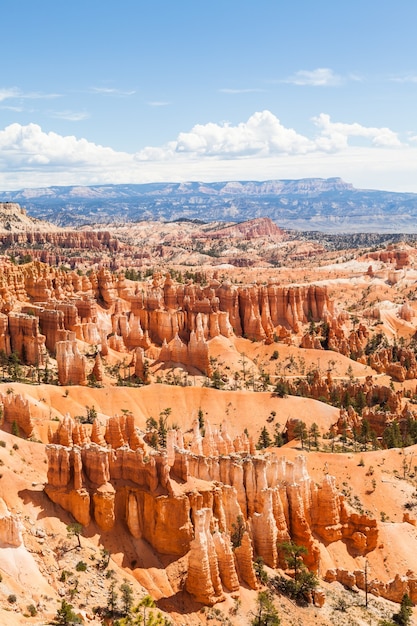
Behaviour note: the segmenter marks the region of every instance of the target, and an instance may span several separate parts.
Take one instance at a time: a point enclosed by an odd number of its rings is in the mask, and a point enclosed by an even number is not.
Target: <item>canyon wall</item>
[[[176,283],[168,276],[155,273],[152,282],[136,283],[125,279],[124,275],[114,275],[104,268],[85,276],[33,262],[20,266],[4,263],[0,279],[0,348],[7,354],[15,351],[22,362],[31,365],[44,365],[47,350],[53,355],[64,350],[70,362],[67,368],[76,370],[80,368],[75,351],[68,343],[65,349],[59,342],[70,341],[67,331],[75,332],[75,339],[97,346],[104,356],[109,348],[121,352],[128,352],[141,348],[146,351],[153,344],[161,348],[159,360],[181,363],[195,367],[206,374],[210,374],[210,364],[207,341],[216,337],[242,336],[271,343],[276,338],[299,332],[301,325],[310,320],[321,321],[334,318],[334,310],[325,288],[312,285],[284,287],[272,282],[265,285],[242,286],[213,280],[206,287],[192,282]],[[60,384],[78,381],[83,385],[84,376],[80,374],[68,375],[59,357],[58,362]]]
[[[186,450],[180,431],[168,431],[167,449],[158,452],[149,449],[131,416],[111,417],[104,426],[95,421],[89,434],[84,426],[67,417],[60,425],[47,447],[48,479],[45,491],[52,501],[59,504],[86,527],[94,520],[102,531],[110,531],[119,522],[135,537],[144,539],[159,553],[188,557],[186,589],[204,604],[213,604],[223,598],[223,589],[236,590],[241,583],[257,586],[253,565],[254,558],[260,556],[271,568],[286,567],[280,544],[291,539],[307,548],[305,563],[311,570],[317,570],[319,563],[319,542],[343,541],[351,555],[364,555],[376,548],[378,534],[376,520],[353,511],[338,492],[333,477],[324,474],[321,485],[314,483],[308,475],[305,458],[299,455],[293,464],[283,457],[255,455],[253,443],[244,435],[232,440],[224,423],[221,430],[213,430],[208,423],[203,437],[195,421],[191,444]],[[237,539],[235,531],[238,525],[242,529]]]

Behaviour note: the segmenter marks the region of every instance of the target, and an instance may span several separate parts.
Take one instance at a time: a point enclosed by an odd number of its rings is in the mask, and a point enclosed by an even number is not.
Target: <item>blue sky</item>
[[[340,176],[358,187],[417,192],[417,3],[413,0],[350,0],[295,0],[286,3],[281,0],[176,0],[73,0],[69,4],[48,0],[1,0],[2,46],[0,60],[0,189],[53,185],[186,180],[262,179]]]

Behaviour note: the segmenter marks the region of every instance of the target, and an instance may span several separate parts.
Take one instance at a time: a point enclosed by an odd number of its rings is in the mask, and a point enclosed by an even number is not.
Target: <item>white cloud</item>
[[[20,92],[16,87],[11,87],[13,88],[0,88],[0,102],[5,101],[3,100],[11,99],[15,98],[19,96]]]
[[[83,139],[78,139],[73,136],[62,136],[53,132],[45,133],[37,124],[30,124],[25,126],[15,123],[0,131],[0,163],[1,169],[13,169],[23,171],[29,165],[36,163],[47,164],[52,167],[71,166],[90,166],[97,167],[109,165],[121,158],[124,153],[118,153],[110,148],[100,146]]]
[[[117,151],[74,136],[63,136],[53,132],[45,132],[36,124],[22,125],[15,123],[0,131],[0,189],[13,189],[51,185],[143,182],[175,180],[231,180],[341,176],[356,186],[403,190],[417,190],[414,173],[417,167],[417,149],[414,134],[410,134],[406,143],[401,143],[396,133],[388,128],[367,127],[358,123],[333,122],[328,114],[322,114],[313,119],[317,135],[309,137],[283,125],[273,113],[267,110],[255,113],[246,121],[237,124],[225,123],[196,124],[190,131],[181,133],[173,140],[162,146],[149,146],[133,154]]]
[[[318,68],[312,71],[306,70],[301,70],[284,80],[283,82],[300,86],[336,86],[341,84],[344,80],[342,77],[334,73],[332,69],[328,68]]]
[[[94,93],[105,95],[122,96],[129,96],[134,95],[137,91],[131,90],[128,91],[115,88],[101,87],[92,87],[91,90]]]
[[[58,119],[62,119],[70,121],[82,121],[88,119],[90,116],[90,114],[86,112],[78,112],[66,110],[64,111],[57,111],[51,112],[51,116]]]
[[[8,110],[19,113],[24,111],[24,108],[20,106],[2,105],[1,107],[0,105],[0,109],[4,110]]]
[[[380,128],[374,127],[366,127],[356,123],[349,124],[345,123],[337,123],[331,122],[329,115],[323,113],[313,119],[314,124],[320,129],[321,133],[316,140],[316,144],[318,148],[326,151],[338,151],[347,148],[349,137],[358,137],[370,139],[372,144],[377,147],[386,147],[397,148],[402,145],[396,133],[385,127]]]
[[[415,74],[408,74],[406,75],[393,77],[392,76],[391,81],[395,82],[404,83],[416,83],[417,81],[417,75]]]
[[[147,103],[149,106],[156,107],[162,107],[167,106],[171,103],[170,102],[164,101],[151,101]]]
[[[61,94],[53,93],[31,92],[24,92],[20,89],[16,87],[12,87],[10,88],[0,88],[0,102],[7,100],[14,99],[52,99],[61,97]]]
[[[62,94],[54,93],[31,92],[26,92],[28,93],[21,93],[18,97],[25,99],[53,99],[62,97]]]
[[[221,88],[223,89],[219,89],[219,92],[227,94],[236,94],[257,93],[262,93],[266,90],[262,89],[254,88],[243,88],[239,89],[227,88]]]
[[[194,126],[189,133],[180,133],[176,141],[175,151],[179,153],[192,153],[203,156],[228,158],[233,157],[245,157],[256,154],[260,156],[283,153],[288,154],[305,153],[313,149],[313,144],[309,139],[299,134],[293,129],[284,127],[278,118],[269,111],[265,110],[254,114],[245,122],[240,123],[236,126],[226,123],[222,125],[211,123]]]

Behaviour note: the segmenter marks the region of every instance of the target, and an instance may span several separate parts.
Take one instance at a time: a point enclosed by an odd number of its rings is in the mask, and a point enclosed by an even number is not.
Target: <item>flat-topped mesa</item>
[[[0,210],[1,212],[6,214],[7,215],[12,215],[17,214],[26,215],[27,213],[25,209],[20,206],[20,204],[13,202],[5,201],[7,202],[0,202]]]

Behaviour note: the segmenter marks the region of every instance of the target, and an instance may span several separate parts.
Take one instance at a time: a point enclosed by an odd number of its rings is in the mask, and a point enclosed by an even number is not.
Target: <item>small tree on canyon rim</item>
[[[74,536],[77,537],[78,545],[81,549],[81,545],[80,536],[82,534],[83,526],[79,523],[76,522],[69,524],[66,528],[68,536],[70,537]]]
[[[258,593],[256,611],[257,612],[253,613],[254,617],[251,622],[251,626],[279,626],[281,623],[277,610],[273,603],[273,597],[270,591],[262,591]]]
[[[301,444],[301,447],[304,448],[304,442],[306,441],[308,434],[307,428],[305,422],[301,420],[297,420],[297,421],[294,427],[294,437],[299,440],[300,440]]]
[[[272,440],[266,426],[264,426],[261,431],[260,436],[256,445],[257,449],[263,449],[267,448],[272,445]]]

